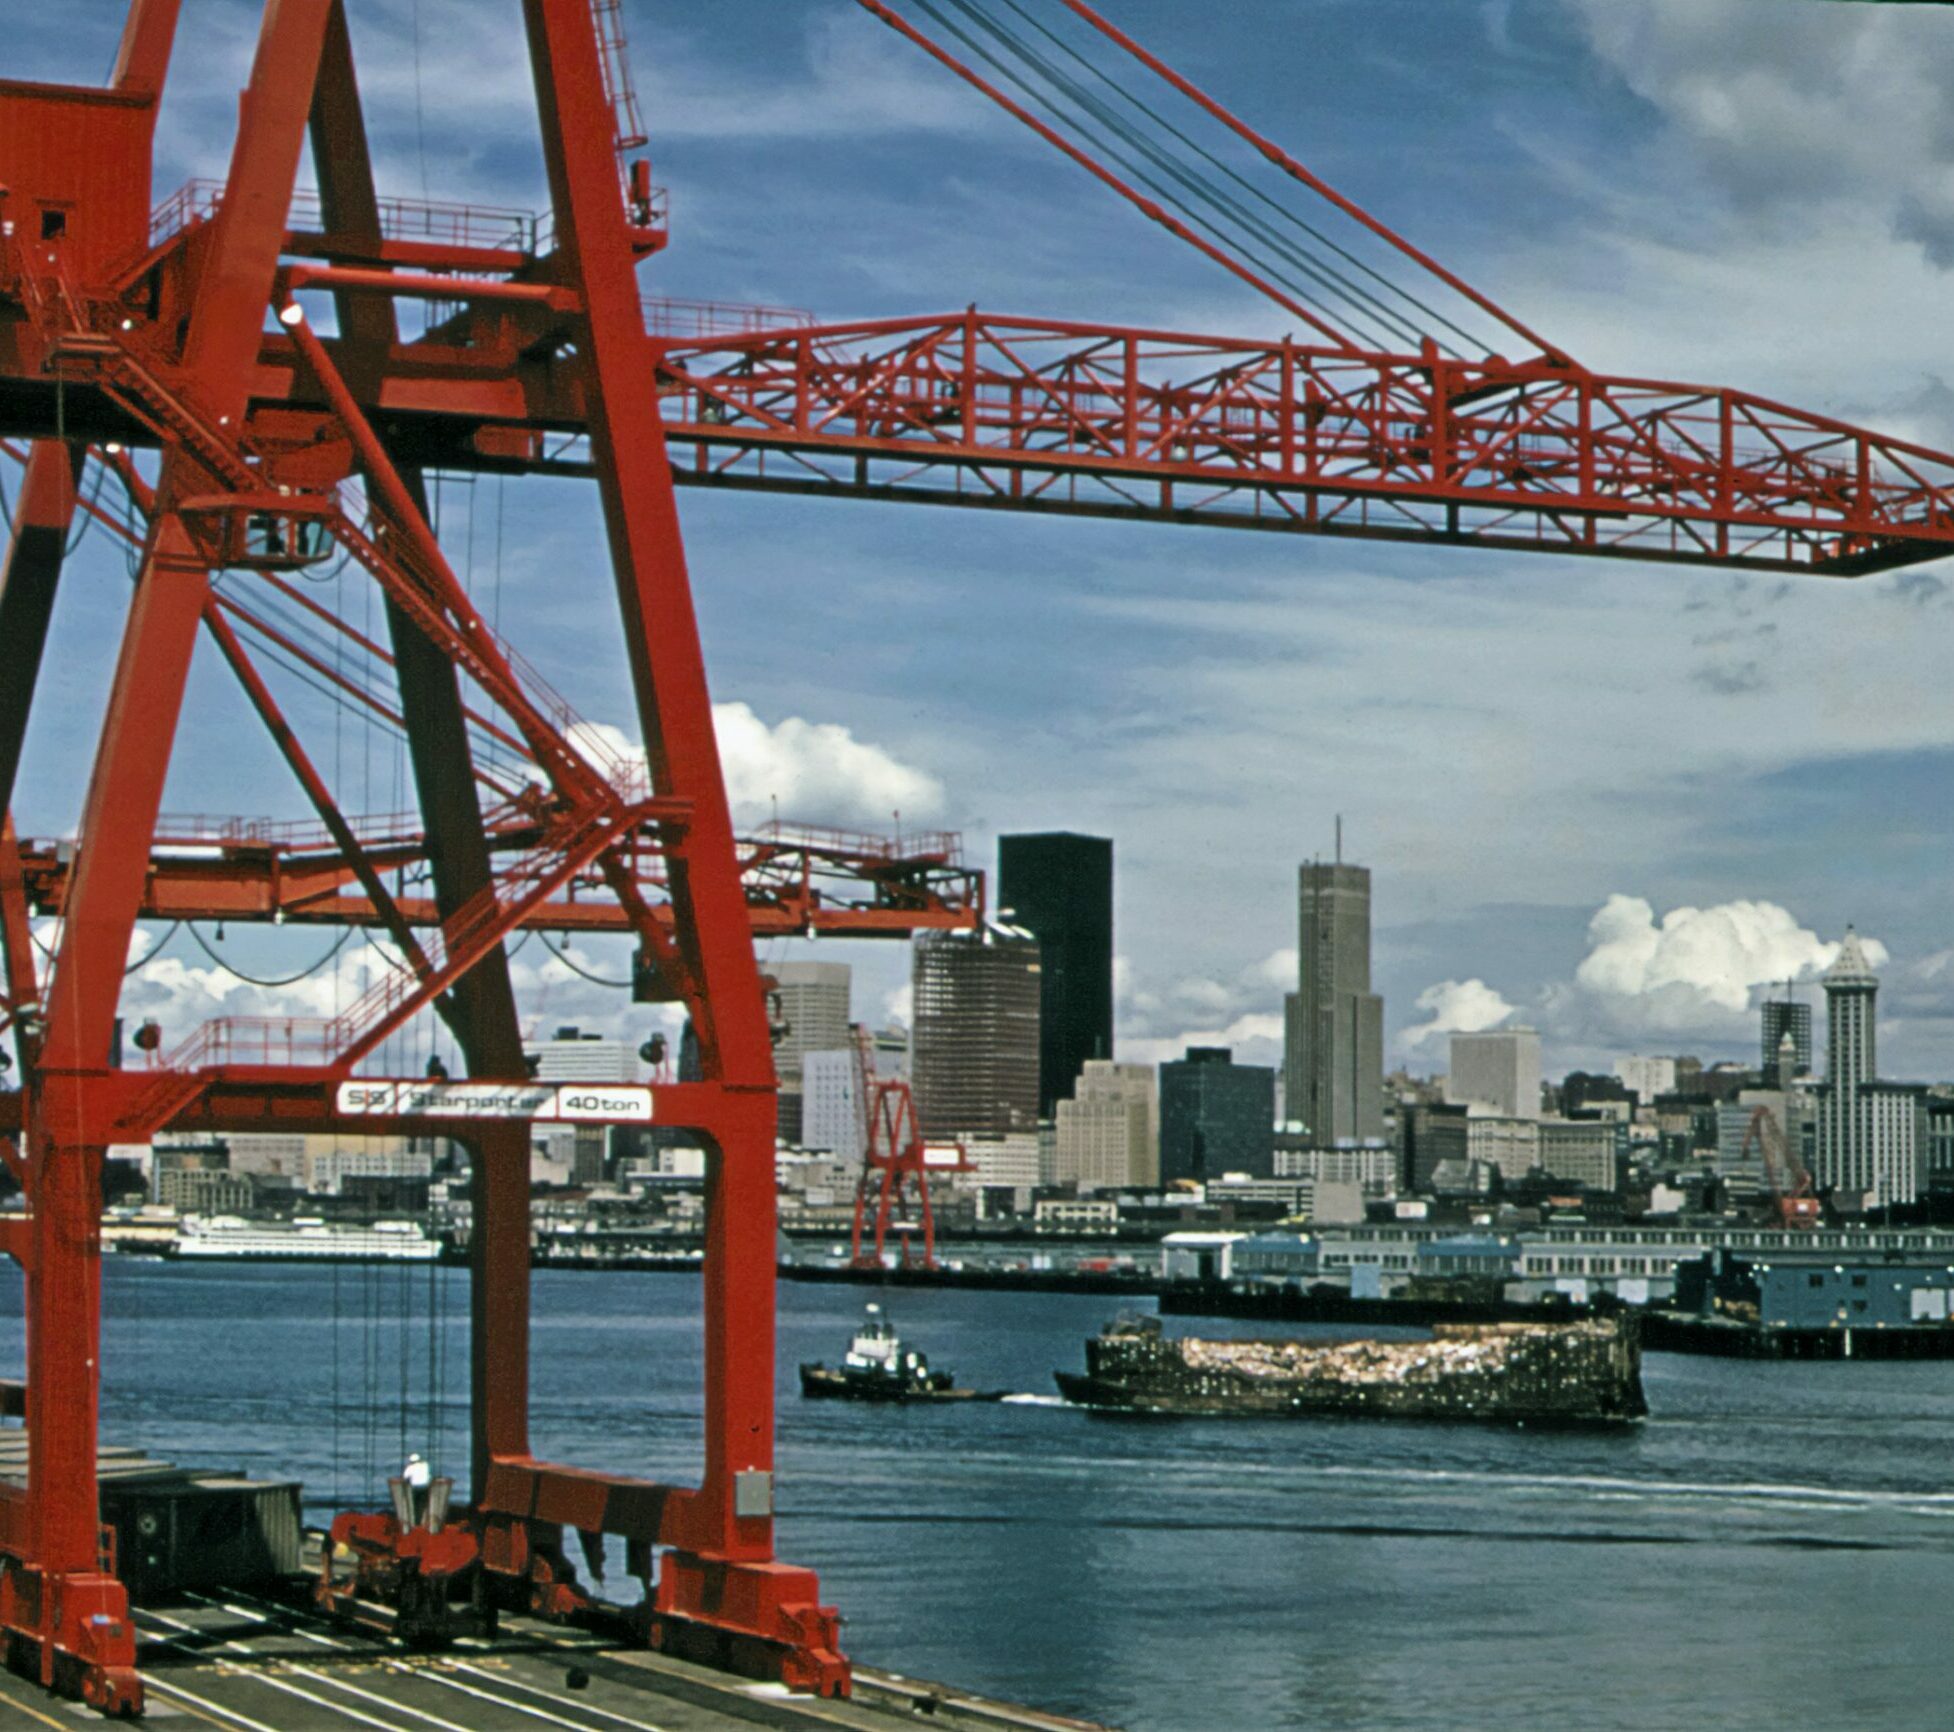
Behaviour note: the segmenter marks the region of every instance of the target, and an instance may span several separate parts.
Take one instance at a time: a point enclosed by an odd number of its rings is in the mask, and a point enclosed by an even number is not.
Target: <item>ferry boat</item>
[[[839,1368],[830,1368],[821,1362],[803,1363],[799,1369],[803,1397],[905,1402],[926,1401],[1001,1401],[1004,1392],[982,1392],[956,1387],[951,1372],[930,1370],[925,1354],[905,1347],[878,1304],[870,1303]]]
[[[300,1218],[287,1222],[250,1221],[235,1216],[185,1217],[169,1252],[181,1258],[429,1263],[439,1259],[441,1246],[416,1222],[392,1219],[365,1225],[332,1225],[319,1218]]]

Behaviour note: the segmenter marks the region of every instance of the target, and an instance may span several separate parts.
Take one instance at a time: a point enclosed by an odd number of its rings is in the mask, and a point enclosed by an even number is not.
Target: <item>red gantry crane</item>
[[[0,435],[26,447],[0,598],[0,810],[10,810],[72,525],[106,513],[134,542],[132,585],[76,837],[51,847],[0,834],[0,935],[19,1088],[0,1097],[1,1152],[28,1199],[0,1233],[26,1284],[28,1482],[0,1492],[0,1638],[48,1684],[115,1713],[140,1709],[134,1632],[96,1509],[100,1171],[105,1147],[175,1128],[400,1133],[457,1139],[472,1157],[471,1482],[440,1535],[384,1515],[341,1517],[377,1588],[424,1607],[466,1583],[479,1602],[572,1613],[584,1602],[566,1545],[623,1536],[653,1642],[827,1693],[849,1687],[834,1609],[774,1549],[774,1077],[754,926],[822,921],[806,890],[818,851],[734,834],[716,745],[674,487],[721,487],[1854,577],[1954,551],[1954,462],[1931,450],[1733,390],[1596,374],[1382,225],[1079,0],[858,0],[1162,227],[1276,305],[1291,334],[1272,340],[979,313],[824,324],[778,309],[645,300],[637,274],[668,242],[667,202],[651,180],[616,0],[520,0],[551,200],[547,215],[385,196],[375,184],[353,48],[357,0],[267,0],[226,175],[152,203],[152,142],[181,0],[131,0],[115,69],[103,88],[0,80]],[[529,1125],[574,1113],[690,1129],[709,1147],[704,1306],[705,1454],[696,1485],[664,1485],[534,1456],[528,1431]],[[642,754],[585,722],[483,612],[430,525],[434,473],[587,474],[597,485]],[[393,954],[334,1016],[207,1024],[133,1070],[110,1063],[118,1004],[138,920],[217,916],[367,925]],[[570,1100],[527,1077],[504,941],[523,927],[585,924],[636,942],[640,996],[681,1006],[697,1031],[701,1080]],[[164,780],[176,756],[211,749],[178,726],[199,642],[230,671],[312,813],[306,835],[163,821]],[[400,824],[349,816],[349,785],[299,723],[299,688],[355,709],[405,742],[418,812]],[[911,868],[844,843],[841,874],[884,931],[943,918]],[[465,1078],[387,1076],[389,1040],[430,1012],[451,1030]],[[379,620],[292,580],[331,559]],[[36,961],[31,910],[60,914],[49,966]],[[308,142],[318,186],[296,184]]]
[[[900,1238],[903,1267],[911,1266],[911,1234],[919,1228],[923,1238],[922,1269],[934,1269],[934,1221],[929,1182],[931,1168],[911,1087],[905,1079],[880,1076],[873,1034],[862,1024],[852,1028],[856,1059],[855,1102],[863,1165],[858,1182],[853,1216],[851,1262],[858,1269],[883,1269],[887,1237],[892,1227]],[[943,1176],[974,1171],[960,1146],[934,1169]],[[873,1212],[872,1248],[864,1249],[865,1225]]]

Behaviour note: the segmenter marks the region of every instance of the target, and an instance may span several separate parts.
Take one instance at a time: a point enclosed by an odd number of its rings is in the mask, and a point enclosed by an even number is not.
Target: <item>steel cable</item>
[[[192,923],[187,927],[192,938],[207,957],[216,965],[248,984],[268,990],[277,990],[294,985],[315,975],[336,957],[353,935],[354,927],[347,927],[326,953],[304,971],[282,979],[270,980],[257,978],[244,972],[212,949]]]
[[[1228,239],[1225,224],[1234,223],[1317,285],[1330,299],[1345,303],[1345,318],[1381,320],[1387,332],[1414,344],[1426,334],[1378,299],[1299,246],[1289,242],[1154,141],[1150,141],[1006,27],[968,0],[945,0],[993,34],[1064,97],[1196,200],[1218,212],[1220,224],[1203,218],[1149,176],[1128,157],[1108,148],[1101,137],[1099,147],[1214,238],[1247,254],[1241,238]],[[1099,69],[1089,68],[1161,127],[1186,140],[1178,131]],[[1090,128],[1045,97],[1045,111],[1090,139]],[[1263,269],[1283,286],[1308,299],[1308,290],[1263,262]],[[1377,333],[1368,329],[1361,334],[1376,345]]]
[[[1229,165],[1034,16],[1017,0],[1002,0],[1004,4],[1089,73],[1258,202],[1323,245],[1357,271],[1484,354],[1492,352],[1490,346],[1442,312],[1351,251]]]
[[[1248,259],[1276,283],[1304,299],[1331,303],[1366,343],[1387,348],[1431,338],[1449,353],[1457,352],[1302,245],[1284,237],[1233,196],[1132,125],[973,0],[941,0],[992,37],[1031,74],[1027,76],[939,10],[938,0],[915,0],[920,10],[1059,124],[1085,138],[1153,194],[1215,240]],[[1487,345],[1246,181],[1187,134],[1008,0],[1007,4],[1149,120],[1307,234],[1483,353]],[[1162,183],[1161,175],[1183,190],[1178,193]],[[1271,263],[1267,250],[1283,262]]]
[[[631,980],[618,981],[605,978],[591,973],[577,964],[565,950],[559,950],[550,941],[547,934],[539,929],[535,929],[545,948],[575,974],[593,984],[610,989],[629,990],[633,984]]]

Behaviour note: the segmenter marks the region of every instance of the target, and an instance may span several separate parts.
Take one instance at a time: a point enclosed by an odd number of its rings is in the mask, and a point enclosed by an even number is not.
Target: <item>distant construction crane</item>
[[[1823,1208],[1814,1193],[1812,1176],[1796,1153],[1790,1147],[1775,1112],[1767,1105],[1758,1105],[1751,1114],[1740,1150],[1740,1159],[1749,1160],[1754,1150],[1761,1160],[1775,1215],[1784,1228],[1796,1230],[1812,1230],[1820,1224]]]

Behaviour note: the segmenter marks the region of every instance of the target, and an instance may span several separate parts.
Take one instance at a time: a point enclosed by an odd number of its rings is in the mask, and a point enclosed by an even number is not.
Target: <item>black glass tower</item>
[[[1001,918],[1037,937],[1042,955],[1039,1111],[1042,1118],[1054,1117],[1057,1101],[1070,1098],[1086,1059],[1113,1057],[1113,844],[1111,840],[1065,832],[1001,836],[996,902]]]

